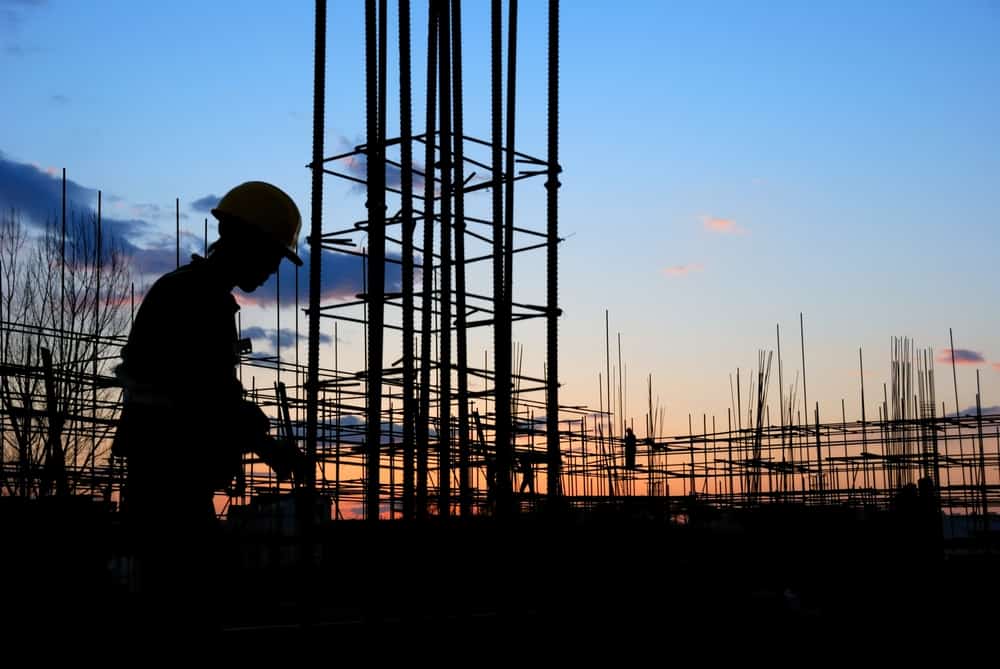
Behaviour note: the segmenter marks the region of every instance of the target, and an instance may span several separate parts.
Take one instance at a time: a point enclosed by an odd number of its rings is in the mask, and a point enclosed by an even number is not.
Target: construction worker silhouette
[[[626,469],[635,469],[636,465],[637,439],[631,427],[626,427],[626,431],[624,439],[624,445],[626,465]]]
[[[526,488],[533,495],[535,491],[534,480],[535,480],[533,463],[531,454],[523,452],[518,454],[517,461],[522,474],[522,479],[519,492],[524,493]]]
[[[296,249],[302,219],[292,199],[280,189],[265,182],[248,182],[231,189],[212,212],[219,222],[219,239],[209,247],[206,257],[193,256],[191,262],[159,278],[147,292],[137,313],[117,370],[124,389],[124,406],[112,452],[127,459],[127,475],[122,502],[123,513],[135,545],[137,589],[172,599],[205,586],[202,560],[208,560],[215,522],[214,492],[226,487],[238,472],[245,452],[254,451],[285,480],[295,470],[304,471],[303,460],[292,445],[282,445],[269,436],[270,419],[246,395],[235,371],[241,350],[234,317],[239,308],[231,293],[235,286],[251,293],[276,272],[283,257],[301,265]]]

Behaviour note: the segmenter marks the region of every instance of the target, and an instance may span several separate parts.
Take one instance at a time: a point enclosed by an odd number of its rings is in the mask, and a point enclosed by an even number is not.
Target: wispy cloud
[[[662,270],[665,275],[671,277],[675,277],[684,276],[694,272],[699,272],[703,270],[703,265],[699,263],[689,263],[691,264],[678,265],[667,267]]]
[[[281,328],[280,332],[275,329],[270,329],[257,326],[243,328],[241,333],[243,336],[252,340],[264,340],[268,342],[272,351],[276,350],[280,342],[281,348],[294,347],[296,342],[294,329]],[[319,341],[324,344],[332,343],[332,337],[324,333],[320,333]],[[300,343],[305,343],[306,339],[306,333],[300,330]]]
[[[359,154],[342,159],[336,163],[344,169],[346,173],[358,179],[367,179],[367,155]],[[385,171],[386,186],[395,189],[400,189],[402,173],[398,166],[386,164]],[[413,187],[415,192],[419,192],[424,186],[423,175],[424,167],[414,161]],[[361,193],[365,187],[361,184],[357,184],[355,190]]]
[[[61,211],[62,184],[61,173],[54,168],[43,169],[39,166],[11,161],[0,151],[0,206],[18,211],[28,224],[41,228],[47,221],[54,220]],[[150,223],[138,217],[124,218],[112,216],[102,216],[102,233],[109,241],[114,239],[129,253],[138,250],[137,240],[150,231]],[[97,190],[83,186],[75,181],[67,179],[66,186],[67,208],[71,211],[94,211],[97,200]]]
[[[151,218],[155,219],[160,217],[162,212],[162,208],[160,205],[153,203],[138,203],[132,205],[129,209],[131,216],[138,218]]]
[[[954,360],[956,364],[966,364],[971,365],[985,363],[986,361],[982,354],[975,351],[964,349],[954,349]],[[936,363],[950,365],[952,362],[952,349],[946,348],[940,350],[936,358]]]
[[[120,196],[107,196],[107,205],[102,216],[102,235],[108,244],[115,243],[130,256],[136,273],[140,275],[158,275],[175,268],[177,260],[177,240],[173,234],[157,234],[149,219],[158,217],[162,208],[155,204],[128,204]],[[62,182],[60,170],[10,160],[0,151],[0,206],[20,212],[26,224],[39,228],[61,216],[62,200]],[[67,210],[74,215],[83,212],[89,214],[95,211],[97,202],[97,189],[87,187],[67,178],[66,185]],[[181,239],[181,258],[184,262],[193,252],[201,250],[200,237],[184,234]],[[91,230],[90,226],[83,226],[85,233]]]
[[[367,180],[367,155],[358,153],[347,157],[335,162],[335,165],[349,175],[362,180]],[[385,173],[386,186],[391,188],[400,189],[402,173],[398,166],[386,164]],[[422,164],[413,161],[413,187],[415,192],[420,192],[424,186],[423,174],[425,170]],[[350,143],[346,137],[340,137],[338,142],[344,152],[352,150],[355,145]],[[359,193],[364,192],[364,185],[356,184],[353,190]]]
[[[709,231],[722,234],[746,234],[746,229],[736,224],[734,220],[705,215],[702,218],[704,228]]]
[[[362,257],[330,251],[322,251],[321,301],[351,299],[362,292],[364,284]],[[287,261],[280,264],[278,275],[271,276],[268,281],[251,294],[239,293],[237,299],[241,305],[254,306],[270,306],[276,304],[278,281],[276,277],[280,277],[280,300],[282,305],[292,305],[295,300],[296,267]],[[307,282],[311,260],[309,247],[300,247],[299,254],[304,264],[299,270],[299,303],[304,306],[308,292]],[[397,292],[401,290],[402,270],[398,263],[387,263],[385,273],[386,292]],[[387,258],[399,260],[399,255],[388,251]],[[414,280],[419,281],[420,272],[416,270]],[[414,262],[421,263],[418,256]]]
[[[221,197],[213,194],[209,194],[190,203],[190,208],[196,211],[204,213],[209,213],[212,209],[216,207],[221,198]]]

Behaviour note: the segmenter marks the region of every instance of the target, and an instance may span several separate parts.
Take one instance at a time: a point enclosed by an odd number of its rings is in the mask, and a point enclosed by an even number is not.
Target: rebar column
[[[423,518],[427,516],[428,486],[428,457],[430,434],[431,374],[431,346],[432,334],[434,254],[433,254],[435,134],[437,7],[436,1],[430,1],[428,11],[426,121],[424,173],[424,196],[422,258],[421,341],[420,370],[420,404],[417,426],[417,470],[416,509],[418,517]]]
[[[561,494],[561,459],[559,429],[558,319],[560,312],[558,304],[558,196],[560,167],[558,162],[559,80],[559,0],[549,0],[548,69],[548,171],[546,184],[547,194],[547,305],[546,313],[547,361],[546,413],[547,493],[551,498]]]
[[[309,464],[306,484],[311,489],[315,489],[317,432],[319,348],[321,256],[322,250],[323,153],[325,106],[326,0],[316,0],[313,105],[313,151],[312,155],[311,226],[308,241],[310,248],[308,333],[307,350],[306,419],[306,450]]]
[[[413,197],[412,141],[411,57],[410,48],[410,0],[399,0],[398,8],[400,101],[401,168],[402,277],[402,290],[403,312],[402,316],[403,412],[403,519],[412,520],[414,516],[414,486],[415,370],[413,350],[414,338],[414,311]]]
[[[438,0],[439,90],[441,195],[440,200],[441,232],[440,253],[440,306],[439,453],[439,515],[446,518],[450,512],[451,480],[451,332],[451,192],[452,188],[451,137],[450,31],[450,15],[448,0]]]
[[[369,322],[366,421],[366,455],[365,517],[374,523],[379,517],[381,414],[381,399],[383,342],[385,255],[385,173],[383,151],[384,144],[378,122],[385,99],[379,100],[378,76],[380,56],[383,52],[382,44],[383,30],[376,35],[377,21],[385,22],[385,16],[377,16],[375,0],[366,0],[366,73],[367,157],[366,161],[367,175],[368,243],[367,288],[366,298]]]
[[[503,137],[502,132],[502,25],[501,0],[491,0],[491,70],[492,180],[493,184],[492,201],[493,247],[493,311],[495,406],[496,487],[496,512],[499,517],[511,512],[512,495],[511,480],[511,420],[510,337],[505,326],[504,317],[505,312],[504,277],[505,267],[503,202],[504,182],[502,158]]]
[[[468,385],[468,363],[466,315],[464,187],[463,90],[461,4],[460,0],[451,0],[452,42],[452,78],[454,157],[454,205],[455,264],[455,287],[457,379],[459,473],[459,489],[460,513],[464,518],[472,515],[472,494],[470,482],[470,463]]]

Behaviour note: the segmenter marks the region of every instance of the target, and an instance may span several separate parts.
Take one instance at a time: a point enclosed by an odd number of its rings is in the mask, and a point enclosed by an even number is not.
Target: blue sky
[[[685,431],[688,412],[726,417],[730,372],[755,365],[757,349],[774,347],[775,323],[781,323],[786,386],[801,366],[797,314],[804,311],[809,395],[825,416],[839,417],[841,398],[846,398],[849,418],[859,415],[857,348],[865,347],[866,393],[879,396],[888,372],[890,336],[910,336],[922,347],[948,348],[948,327],[955,330],[956,346],[982,356],[959,367],[960,405],[974,404],[975,367],[981,368],[985,405],[1000,404],[996,247],[1000,199],[1000,6],[997,2],[829,2],[608,3],[563,2],[561,71],[562,253],[561,275],[563,396],[567,402],[596,404],[597,373],[603,369],[604,309],[610,309],[612,338],[621,331],[631,411],[641,425],[646,374],[651,373],[671,431]],[[137,247],[166,249],[172,243],[174,198],[180,198],[188,245],[198,247],[205,213],[191,204],[250,178],[279,183],[308,213],[312,86],[312,3],[161,3],[0,0],[0,179],[0,196],[12,197],[13,175],[65,168],[84,200],[103,188],[106,216],[135,224]],[[363,2],[330,2],[326,148],[328,155],[364,140]],[[519,30],[518,148],[542,156],[545,145],[545,14],[542,2],[523,2]],[[464,5],[467,133],[489,136],[488,2],[477,0]],[[341,228],[360,218],[364,199],[345,185],[327,181],[326,220]],[[415,101],[423,97],[425,5],[413,2]],[[544,221],[543,188],[528,181],[518,196],[518,220],[537,226]],[[514,331],[525,346],[525,369],[540,376],[544,348],[536,326]],[[541,256],[518,266],[518,291],[541,295],[544,270]],[[276,328],[274,309],[247,305],[242,318],[249,327]],[[937,395],[953,410],[949,370],[939,365]],[[347,333],[341,354],[348,362],[361,353],[361,340]],[[280,326],[289,327],[293,314],[283,309]],[[398,118],[393,96],[388,116]]]

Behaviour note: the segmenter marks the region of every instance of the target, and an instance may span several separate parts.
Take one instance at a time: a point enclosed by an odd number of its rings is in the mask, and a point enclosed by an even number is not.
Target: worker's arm
[[[270,419],[257,405],[249,401],[242,401],[239,410],[240,415],[238,419],[246,431],[245,448],[255,454],[274,471],[279,480],[286,481],[293,477],[297,482],[303,481],[307,470],[307,459],[295,445],[287,440],[274,438],[270,433]]]

